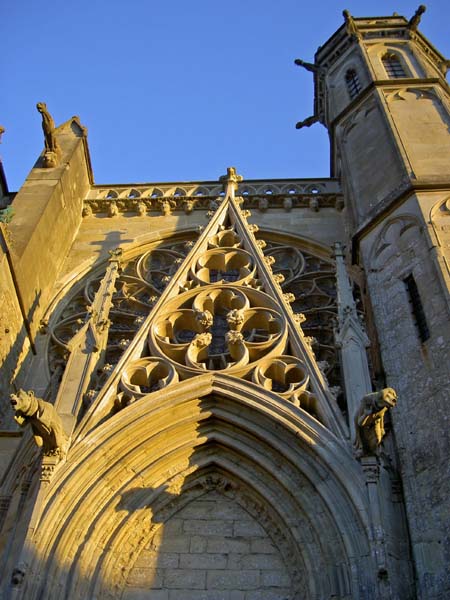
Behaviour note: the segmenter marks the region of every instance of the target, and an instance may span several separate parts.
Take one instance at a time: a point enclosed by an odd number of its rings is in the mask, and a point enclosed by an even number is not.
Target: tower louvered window
[[[402,78],[407,77],[405,70],[399,58],[396,54],[390,53],[386,53],[382,58],[382,62],[387,74],[388,78]]]
[[[361,90],[361,85],[359,81],[358,75],[354,69],[347,70],[347,72],[345,77],[348,91],[351,99],[355,98]]]

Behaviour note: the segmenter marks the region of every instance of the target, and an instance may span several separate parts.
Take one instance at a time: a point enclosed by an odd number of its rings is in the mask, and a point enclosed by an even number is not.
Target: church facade
[[[448,62],[419,31],[422,6],[410,20],[400,16],[355,18],[344,10],[344,24],[317,50],[314,63],[295,62],[314,76],[314,114],[296,125],[299,129],[318,121],[330,131],[331,178],[245,180],[233,166],[215,181],[103,185],[94,183],[86,131],[76,117],[57,127],[44,103],[38,103],[46,146],[21,189],[12,197],[1,172],[0,338],[1,362],[0,599],[98,599],[151,600],[444,599],[450,594],[449,460],[450,302],[450,97],[446,74]]]

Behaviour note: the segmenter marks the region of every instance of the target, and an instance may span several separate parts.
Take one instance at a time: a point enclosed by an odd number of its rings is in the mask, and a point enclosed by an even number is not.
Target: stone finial
[[[45,147],[44,160],[43,160],[45,169],[57,166],[59,158],[60,150],[55,134],[55,123],[47,108],[46,104],[42,102],[38,102],[36,106],[37,110],[42,116],[42,127],[44,135]]]
[[[243,180],[242,176],[237,174],[235,167],[227,167],[227,174],[219,178],[219,181],[223,181],[224,185],[225,196],[235,198],[235,192],[237,191],[239,183]]]
[[[53,405],[41,399],[36,398],[33,391],[25,391],[21,389],[15,394],[11,394],[11,404],[15,412],[14,418],[19,425],[23,427],[30,423],[32,429],[35,441],[37,445],[43,448],[44,455],[55,455],[64,456],[67,450],[68,440],[63,428],[61,419]]]
[[[397,395],[393,388],[385,388],[380,391],[367,394],[361,399],[360,405],[354,416],[355,432],[354,446],[356,451],[359,456],[370,454],[378,454],[380,446],[385,435],[384,422],[385,413],[396,405]]]
[[[408,29],[411,31],[416,31],[420,23],[422,14],[424,14],[426,10],[426,6],[424,5],[420,5],[413,16],[408,23]]]

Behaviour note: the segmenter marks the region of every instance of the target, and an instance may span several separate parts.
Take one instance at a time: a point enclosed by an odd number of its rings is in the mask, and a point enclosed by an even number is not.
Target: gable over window
[[[386,72],[388,78],[403,78],[408,76],[405,71],[405,69],[399,57],[394,53],[388,53],[383,54],[382,59],[381,59]]]
[[[351,99],[355,98],[361,90],[361,85],[359,81],[358,75],[354,69],[349,69],[346,73],[345,78],[348,92]]]

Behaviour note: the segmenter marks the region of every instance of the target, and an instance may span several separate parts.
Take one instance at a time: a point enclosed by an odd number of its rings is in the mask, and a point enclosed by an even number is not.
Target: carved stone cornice
[[[175,183],[110,186],[93,186],[84,202],[83,216],[90,216],[94,214],[106,214],[113,216],[123,213],[131,213],[142,216],[159,216],[175,211],[182,211],[188,214],[195,210],[214,211],[224,198],[223,183],[213,182],[192,182],[188,183]],[[244,208],[254,208],[263,212],[268,209],[286,209],[289,202],[289,208],[309,208],[314,211],[331,207],[341,210],[342,196],[339,183],[336,179],[275,179],[273,180],[249,180],[232,182],[236,197],[241,199]]]

